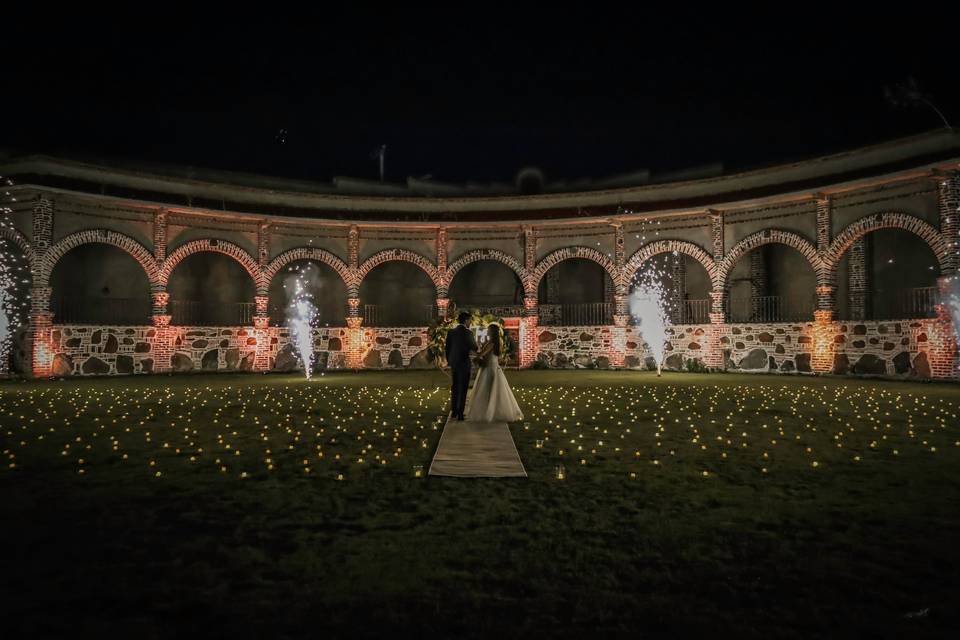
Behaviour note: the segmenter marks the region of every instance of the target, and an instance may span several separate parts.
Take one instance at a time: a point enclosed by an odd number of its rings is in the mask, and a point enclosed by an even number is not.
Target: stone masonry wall
[[[170,371],[178,373],[193,371],[254,371],[257,349],[266,349],[269,371],[290,371],[302,368],[286,327],[271,327],[261,334],[251,327],[180,327],[57,325],[51,331],[52,376],[144,374],[158,372],[156,352],[161,340],[170,340]],[[933,320],[890,320],[833,323],[833,373],[931,378],[929,355],[935,325]],[[811,373],[814,323],[748,323],[722,325],[720,338],[726,370],[748,372]],[[536,327],[539,365],[554,368],[610,368],[614,346],[614,326],[552,327]],[[423,327],[379,328],[362,328],[362,368],[428,368],[434,366],[427,358],[428,334]],[[666,348],[665,369],[686,370],[688,360],[703,360],[708,325],[673,325]],[[348,328],[314,328],[314,370],[347,368],[346,354],[350,333]],[[625,367],[652,369],[655,365],[640,332],[633,327],[626,327]]]
[[[157,362],[165,340],[169,340],[170,371],[176,373],[195,371],[253,371],[258,350],[266,350],[269,370],[290,371],[303,368],[291,342],[290,330],[285,327],[270,327],[263,334],[250,327],[181,327],[58,325],[53,328],[49,347],[53,355],[51,376],[144,374],[160,372]],[[363,330],[363,368],[432,367],[425,356],[428,338],[425,328],[368,328]],[[312,329],[314,343],[313,366],[315,370],[347,368],[346,349],[349,333],[347,328],[332,327]]]

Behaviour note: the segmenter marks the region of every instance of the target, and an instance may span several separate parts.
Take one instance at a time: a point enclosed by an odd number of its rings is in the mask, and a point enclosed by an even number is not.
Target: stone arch
[[[42,255],[36,277],[36,286],[45,287],[49,286],[50,277],[54,268],[61,258],[72,249],[82,245],[96,243],[116,246],[130,255],[144,268],[149,282],[154,289],[160,287],[162,282],[160,268],[151,252],[134,239],[115,231],[101,229],[80,231],[69,235],[62,239],[52,246]]]
[[[623,280],[614,262],[600,251],[589,247],[581,246],[575,246],[558,249],[545,256],[536,266],[533,273],[528,278],[524,279],[524,284],[529,287],[527,291],[528,295],[536,296],[537,289],[542,278],[552,267],[566,260],[578,258],[590,260],[600,265],[610,276],[615,286],[620,290],[623,286]]]
[[[659,254],[677,252],[690,256],[704,267],[711,282],[715,282],[718,268],[716,263],[712,256],[699,246],[691,242],[675,240],[660,240],[646,245],[634,253],[626,263],[623,275],[625,280],[629,282],[642,265],[648,260]]]
[[[17,245],[28,264],[32,264],[34,256],[32,248],[24,235],[11,225],[5,223],[0,225],[0,239],[8,240]]]
[[[201,252],[212,252],[224,254],[236,260],[246,270],[253,280],[258,292],[265,290],[269,283],[264,286],[264,275],[255,259],[247,252],[237,245],[227,241],[215,239],[200,239],[192,241],[180,246],[167,257],[160,268],[159,279],[161,287],[166,287],[169,281],[169,277],[178,264],[191,255]]]
[[[265,268],[263,272],[263,280],[268,287],[276,275],[288,264],[301,260],[310,260],[325,264],[333,269],[341,278],[348,287],[353,283],[353,273],[345,262],[332,253],[323,249],[312,247],[298,247],[284,252],[273,259]]]
[[[409,262],[421,268],[427,275],[439,292],[445,287],[442,276],[434,265],[425,257],[415,252],[403,249],[382,250],[363,262],[357,270],[354,283],[357,288],[373,268],[390,261],[400,261]]]
[[[727,284],[727,277],[740,258],[751,251],[767,244],[783,244],[797,250],[805,258],[819,279],[823,271],[821,261],[815,245],[798,234],[788,231],[776,229],[767,229],[752,234],[739,241],[726,255],[720,262],[715,274],[714,291],[723,291]]]
[[[898,229],[910,232],[916,235],[926,243],[934,253],[942,274],[946,269],[948,247],[940,231],[925,221],[913,215],[897,212],[874,214],[863,217],[853,222],[843,229],[831,243],[824,257],[823,271],[825,282],[834,282],[837,267],[842,257],[855,241],[872,232],[883,229]]]
[[[469,264],[480,261],[488,260],[500,262],[508,267],[517,275],[521,282],[525,281],[526,272],[521,262],[517,259],[502,251],[494,249],[475,249],[468,252],[459,258],[450,265],[444,275],[444,283],[447,287],[452,283],[455,276],[461,269]]]

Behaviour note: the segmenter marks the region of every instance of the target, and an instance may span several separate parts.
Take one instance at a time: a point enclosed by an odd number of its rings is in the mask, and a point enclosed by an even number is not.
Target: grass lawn
[[[510,425],[529,479],[416,478],[414,465],[428,467],[440,435],[437,419],[445,413],[447,378],[438,372],[333,374],[308,382],[292,376],[181,376],[0,384],[0,577],[3,637],[91,636],[147,639],[173,637],[537,637],[734,635],[741,637],[948,637],[960,624],[960,386],[827,378],[572,371],[508,372],[528,422]]]

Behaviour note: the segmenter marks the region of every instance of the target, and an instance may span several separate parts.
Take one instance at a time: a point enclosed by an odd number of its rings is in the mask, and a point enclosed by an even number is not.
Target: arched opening
[[[581,258],[571,258],[557,263],[544,274],[538,287],[539,325],[590,326],[612,324],[613,320],[615,287],[611,277],[603,267],[592,260]]]
[[[189,255],[177,264],[170,275],[168,287],[171,323],[182,326],[251,326],[255,308],[255,285],[251,277],[241,264],[227,255],[215,252],[200,252]]]
[[[286,326],[289,305],[297,294],[297,281],[302,285],[305,294],[309,297],[317,311],[315,322],[316,326],[342,326],[347,315],[347,287],[340,275],[332,268],[324,263],[312,260],[298,260],[285,265],[271,281],[269,291],[269,309],[271,325]]]
[[[28,260],[17,243],[9,239],[0,237],[0,355],[0,373],[15,372],[27,372],[28,366],[29,344],[27,338],[29,310],[30,269]]]
[[[811,264],[798,250],[785,244],[772,243],[761,246],[741,256],[728,275],[726,284],[728,320],[733,323],[752,322],[786,322],[811,320],[816,303],[816,274]]]
[[[388,261],[377,266],[367,273],[360,286],[359,294],[364,326],[427,326],[435,319],[436,289],[430,277],[419,267],[413,263],[402,261]]]
[[[657,254],[644,262],[631,279],[630,288],[631,294],[639,282],[646,282],[648,277],[654,285],[659,286],[672,324],[696,324],[709,322],[711,300],[709,294],[712,287],[709,275],[705,267],[691,256],[678,252]]]
[[[523,285],[519,277],[510,267],[496,260],[480,260],[466,265],[455,274],[449,286],[448,297],[457,308],[476,309],[503,317],[517,317],[523,315]]]
[[[54,267],[50,277],[50,284],[52,288],[51,301],[55,324],[145,325],[150,323],[151,308],[150,283],[143,266],[127,252],[113,245],[96,243],[78,245],[63,255]]]
[[[870,232],[853,243],[844,253],[838,263],[836,271],[837,301],[837,318],[845,320],[901,319],[935,317],[938,298],[937,279],[940,274],[938,260],[928,244],[918,236],[905,230],[889,228]]]

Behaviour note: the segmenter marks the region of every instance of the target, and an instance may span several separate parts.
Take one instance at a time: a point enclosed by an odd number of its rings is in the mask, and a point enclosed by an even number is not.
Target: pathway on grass
[[[505,422],[484,423],[466,421],[460,422],[448,417],[440,438],[428,475],[466,477],[527,477],[512,436]]]

